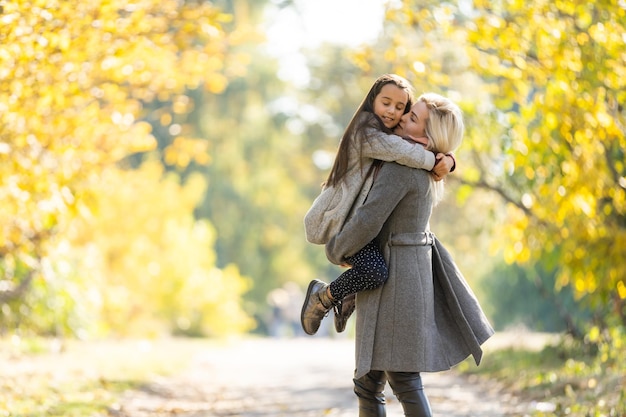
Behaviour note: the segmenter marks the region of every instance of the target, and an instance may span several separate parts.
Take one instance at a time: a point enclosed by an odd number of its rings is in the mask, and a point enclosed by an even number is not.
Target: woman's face
[[[428,145],[428,139],[426,135],[426,125],[429,115],[427,106],[423,101],[419,101],[411,107],[409,112],[403,115],[400,122],[394,131],[397,135],[411,139],[416,142],[426,146]]]
[[[398,125],[406,107],[409,98],[407,92],[394,84],[389,83],[383,86],[381,90],[375,99],[373,108],[374,112],[382,121],[386,128],[392,129]]]

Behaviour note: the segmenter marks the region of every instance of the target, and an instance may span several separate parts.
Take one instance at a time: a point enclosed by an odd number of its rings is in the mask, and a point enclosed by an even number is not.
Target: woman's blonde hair
[[[427,107],[429,115],[426,125],[426,134],[429,140],[426,149],[435,153],[450,153],[456,150],[460,145],[462,141],[464,133],[464,125],[462,111],[457,105],[447,98],[435,93],[423,93],[417,100],[425,103]],[[444,187],[444,181],[434,181],[431,176],[431,185],[430,189],[433,194],[433,202],[435,205],[440,202],[443,197]]]

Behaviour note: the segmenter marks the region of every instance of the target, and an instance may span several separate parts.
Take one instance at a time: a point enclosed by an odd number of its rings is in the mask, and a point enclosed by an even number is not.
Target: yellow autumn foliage
[[[426,70],[407,75],[419,91],[437,91],[454,96],[460,93],[460,104],[468,110],[468,134],[463,147],[472,149],[480,163],[476,172],[473,161],[461,161],[460,166],[471,165],[463,174],[468,183],[490,188],[507,197],[510,208],[507,224],[500,228],[504,235],[498,236],[508,262],[538,262],[548,259],[557,270],[559,284],[572,286],[579,297],[585,296],[595,308],[603,306],[603,314],[615,314],[625,321],[626,247],[626,170],[624,166],[626,143],[626,57],[624,46],[626,39],[626,10],[618,0],[594,2],[575,0],[552,1],[540,0],[527,1],[509,0],[498,2],[476,1],[457,6],[452,12],[454,25],[436,18],[450,15],[450,4],[404,0],[389,7],[387,32],[398,39],[387,49],[409,51],[402,59],[393,60],[394,68],[409,68],[412,62],[424,62]],[[474,84],[468,83],[468,72],[479,77]],[[485,118],[497,121],[496,125],[485,124]],[[437,74],[444,69],[448,77]],[[453,39],[454,45],[446,46]]]
[[[181,114],[192,108],[185,96],[187,89],[202,88],[209,93],[221,93],[228,83],[227,72],[229,64],[241,71],[245,65],[227,54],[231,34],[224,28],[231,18],[209,2],[181,2],[173,0],[99,0],[78,2],[61,0],[0,0],[0,233],[0,322],[10,329],[18,325],[41,332],[84,334],[114,332],[122,334],[191,331],[217,334],[249,328],[250,320],[236,307],[248,283],[232,266],[221,270],[215,266],[214,237],[210,224],[193,221],[193,211],[202,190],[195,180],[182,185],[152,164],[127,170],[121,162],[130,155],[152,151],[157,146],[149,124],[145,122],[145,106],[152,101],[172,102],[172,111]],[[172,145],[167,157],[182,165],[193,151],[198,161],[208,162],[207,148],[182,139]],[[230,314],[225,320],[222,308]]]
[[[104,332],[128,335],[163,335],[172,331],[217,336],[249,330],[253,323],[241,310],[239,298],[250,287],[250,281],[240,275],[235,266],[217,269],[214,246],[216,235],[209,222],[194,220],[193,211],[204,192],[205,180],[198,174],[189,178],[185,184],[180,184],[176,174],[164,175],[162,166],[158,161],[144,163],[138,170],[126,171],[111,169],[102,173],[100,184],[94,193],[96,211],[83,219],[69,238],[77,247],[79,269],[84,275],[81,279],[91,283],[91,293],[97,292],[99,307],[96,312]]]

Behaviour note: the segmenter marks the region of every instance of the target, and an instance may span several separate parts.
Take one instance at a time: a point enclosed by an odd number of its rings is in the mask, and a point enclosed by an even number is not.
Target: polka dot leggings
[[[379,249],[377,244],[372,241],[366,246],[354,255],[348,258],[347,261],[352,267],[343,273],[336,279],[330,283],[330,293],[335,300],[341,300],[346,296],[364,290],[374,289],[384,284],[388,277],[388,269],[382,254]]]

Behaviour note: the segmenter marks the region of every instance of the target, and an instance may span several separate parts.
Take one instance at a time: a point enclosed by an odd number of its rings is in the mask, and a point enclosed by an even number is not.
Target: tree
[[[291,281],[303,286],[312,279],[327,272],[328,264],[322,249],[309,244],[305,240],[302,220],[306,211],[318,192],[323,178],[313,163],[311,155],[329,136],[320,125],[329,121],[315,107],[314,103],[303,98],[302,90],[276,77],[279,63],[264,51],[261,46],[251,41],[239,45],[230,52],[247,56],[250,62],[247,68],[248,76],[232,80],[221,95],[208,95],[194,94],[195,107],[182,125],[191,130],[196,137],[205,138],[210,159],[205,165],[192,160],[188,165],[169,168],[183,171],[185,176],[191,172],[201,173],[207,180],[208,187],[201,204],[196,211],[197,217],[209,220],[214,226],[217,233],[216,243],[217,265],[236,264],[244,275],[250,277],[253,284],[245,299],[246,310],[260,319],[258,331],[264,332],[262,320],[272,312],[266,296],[273,290]],[[236,27],[248,24],[252,27],[260,26],[264,2],[233,1],[226,6],[236,12],[232,24]],[[335,147],[338,135],[331,138]]]
[[[620,261],[626,254],[626,168],[623,163],[626,145],[623,102],[626,97],[625,82],[621,74],[626,73],[622,34],[626,28],[626,11],[615,2],[609,1],[592,3],[572,1],[566,2],[503,3],[499,11],[478,3],[474,21],[467,25],[471,64],[498,87],[497,108],[505,115],[510,141],[505,151],[504,178],[499,184],[485,175],[481,181],[505,196],[515,208],[512,212],[511,245],[506,252],[509,261],[537,258],[545,251],[557,253],[555,265],[559,265],[558,286],[571,285],[579,296],[588,295],[591,302],[607,314],[617,313],[626,324],[626,265]]]
[[[236,42],[236,35],[226,33],[223,26],[231,18],[207,2],[139,0],[135,2],[108,0],[81,2],[23,0],[14,2],[0,1],[0,194],[3,202],[0,208],[0,299],[4,323],[18,324],[21,316],[45,315],[47,310],[38,308],[55,291],[68,290],[71,278],[50,267],[56,265],[59,244],[75,243],[68,239],[80,225],[94,223],[89,220],[102,208],[99,198],[105,171],[124,169],[120,162],[129,155],[154,149],[155,143],[149,124],[141,121],[144,116],[144,104],[156,100],[169,101],[190,88],[202,88],[211,93],[221,93],[229,82],[224,70],[229,44]],[[39,289],[42,295],[34,305],[26,297],[29,288]],[[146,183],[158,187],[161,183],[150,176],[145,178]],[[84,302],[77,293],[72,298],[75,303]],[[123,240],[117,250],[123,252],[126,244]],[[89,273],[79,279],[89,280]],[[134,175],[141,177],[144,172],[138,171]]]
[[[550,269],[556,268],[556,289],[570,285],[578,297],[584,297],[596,311],[600,326],[609,325],[610,317],[618,317],[622,324],[626,323],[626,265],[621,260],[626,257],[626,171],[623,152],[626,148],[624,103],[626,98],[625,78],[626,64],[623,53],[626,12],[617,1],[586,2],[580,1],[478,1],[461,9],[449,3],[419,9],[413,0],[405,0],[400,7],[390,12],[390,18],[406,29],[407,25],[429,33],[420,52],[404,56],[418,68],[425,62],[429,71],[437,72],[443,62],[436,59],[442,54],[427,47],[429,38],[446,38],[466,47],[465,53],[456,55],[452,64],[457,66],[458,77],[469,71],[480,76],[480,88],[489,95],[469,109],[470,117],[481,129],[481,134],[476,134],[476,127],[470,128],[469,135],[476,165],[464,171],[464,181],[474,187],[484,187],[499,194],[508,203],[505,255],[507,262],[528,263],[542,259],[542,253],[552,252]],[[395,45],[388,53],[397,52],[401,47]],[[441,81],[450,86],[449,80],[440,75]]]

